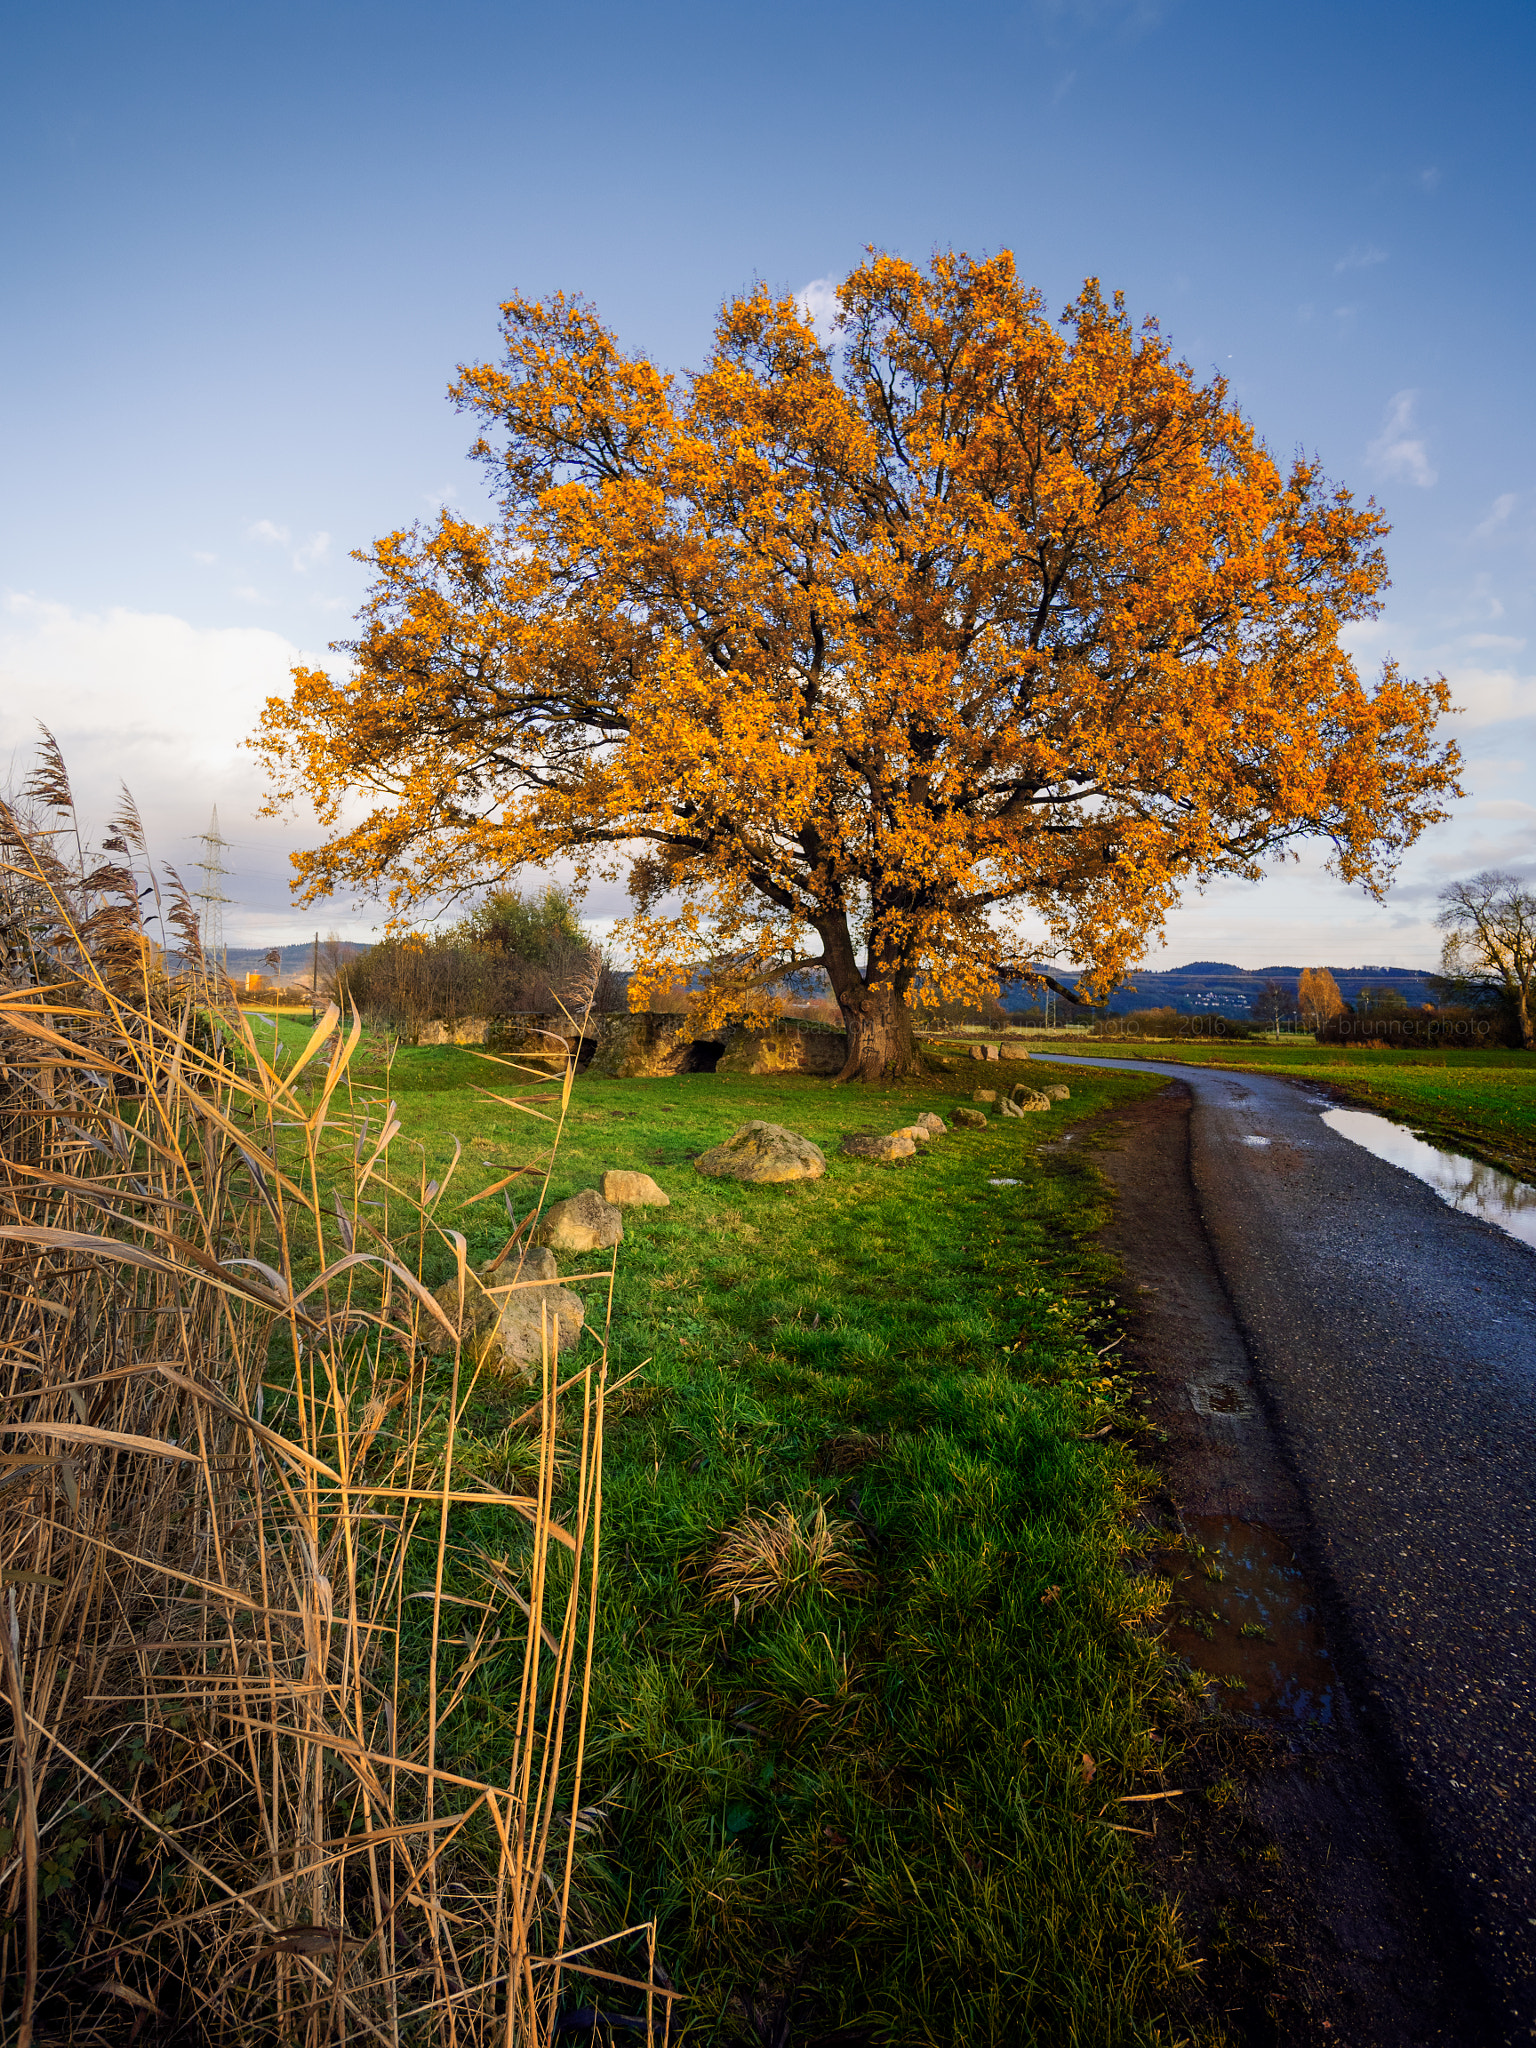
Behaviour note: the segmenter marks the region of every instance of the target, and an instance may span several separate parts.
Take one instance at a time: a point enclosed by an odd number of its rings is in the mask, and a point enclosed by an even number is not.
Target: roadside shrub
[[[1518,1042],[1518,1035],[1510,1033],[1507,1021],[1496,1013],[1468,1008],[1444,1008],[1431,1012],[1344,1014],[1327,1019],[1316,1032],[1317,1044],[1381,1045],[1417,1049],[1444,1047],[1489,1047]]]
[[[455,1024],[468,1017],[502,1017],[523,1014],[557,1015],[574,1001],[585,1008],[587,986],[594,984],[591,1007],[596,1011],[625,1010],[625,977],[611,969],[598,947],[582,937],[552,939],[537,959],[439,936],[413,934],[381,941],[342,972],[342,991],[369,1022],[414,1038],[429,1019]]]
[[[1169,1006],[1094,1019],[1093,1036],[1100,1040],[1245,1040],[1255,1035],[1255,1025],[1248,1019],[1208,1013],[1191,1015],[1178,1012]]]

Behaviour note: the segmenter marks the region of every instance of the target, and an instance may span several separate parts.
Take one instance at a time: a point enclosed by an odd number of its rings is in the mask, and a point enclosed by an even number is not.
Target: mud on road
[[[1245,1168],[1299,1179],[1280,1127],[1310,1109],[1289,1090],[1265,1158],[1221,1163],[1221,1145],[1252,1144],[1256,1132],[1204,1127],[1188,1076],[1155,1097],[1078,1130],[1119,1197],[1104,1242],[1121,1260],[1134,1301],[1132,1356],[1160,1442],[1163,1522],[1179,1539],[1162,1566],[1176,1580],[1170,1645],[1212,1676],[1188,1799],[1166,1807],[1148,1851],[1163,1884],[1181,1897],[1213,2017],[1244,2045],[1345,2042],[1371,2048],[1444,2044],[1480,2048],[1534,2037],[1525,1991],[1536,1941],[1490,1940],[1484,1900],[1466,1878],[1481,1837],[1447,1828],[1444,1802],[1423,1797],[1441,1752],[1419,1694],[1404,1702],[1380,1640],[1406,1605],[1421,1632],[1436,1616],[1402,1597],[1379,1601],[1353,1550],[1340,1570],[1340,1523],[1364,1522],[1350,1543],[1399,1550],[1396,1513],[1423,1543],[1424,1472],[1392,1502],[1379,1499],[1378,1471],[1400,1469],[1404,1453],[1378,1379],[1415,1364],[1411,1311],[1395,1345],[1383,1347],[1380,1303],[1314,1269],[1302,1286],[1289,1263],[1309,1260],[1246,1181]],[[1484,1697],[1511,1678],[1499,1632],[1451,1627],[1429,1656],[1438,1671],[1469,1664],[1464,1692]],[[1336,1396],[1371,1413],[1362,1437],[1341,1415],[1339,1435],[1356,1468],[1345,1475],[1314,1444],[1318,1386],[1332,1376]],[[1512,1787],[1515,1834],[1530,1824],[1529,1777]],[[1234,1302],[1230,1276],[1244,1259],[1264,1272]],[[1307,1296],[1274,1341],[1288,1284]],[[1279,1186],[1278,1203],[1323,1199],[1319,1187]],[[1443,1701],[1451,1738],[1469,1739],[1455,1700]],[[1399,1190],[1375,1188],[1376,1224]],[[1505,1887],[1527,1867],[1517,1854],[1500,1874]],[[1297,1371],[1309,1375],[1311,1401],[1295,1401]],[[1408,1202],[1407,1223],[1419,1231],[1434,1224]],[[1508,1571],[1501,1538],[1493,1539],[1498,1578]],[[1458,1457],[1455,1414],[1442,1456]],[[1437,1384],[1451,1361],[1435,1346]],[[1239,1077],[1224,1106],[1248,1096]]]

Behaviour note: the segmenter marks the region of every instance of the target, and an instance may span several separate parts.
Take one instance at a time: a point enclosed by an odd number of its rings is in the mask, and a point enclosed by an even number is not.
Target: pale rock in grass
[[[624,1238],[621,1211],[605,1200],[596,1189],[588,1188],[567,1199],[552,1204],[543,1217],[537,1233],[539,1243],[561,1251],[584,1252],[616,1246]]]
[[[1056,1083],[1045,1087],[1043,1092],[1052,1102],[1070,1100],[1070,1089],[1066,1084]]]
[[[1001,1113],[1006,1118],[1018,1118],[1022,1116],[1023,1112],[1019,1105],[1010,1097],[1005,1097],[1001,1103]]]
[[[1047,1094],[1019,1082],[1013,1089],[1004,1110],[1016,1115],[1032,1112],[1047,1111],[1051,1108],[1051,1100]]]
[[[926,1145],[930,1141],[932,1134],[926,1124],[919,1120],[909,1125],[900,1127],[894,1135],[910,1138],[917,1145]]]
[[[514,1372],[527,1379],[541,1365],[545,1327],[552,1346],[567,1354],[582,1341],[585,1307],[575,1292],[558,1284],[558,1269],[553,1254],[544,1247],[531,1247],[519,1264],[515,1258],[481,1268],[479,1278],[466,1276],[463,1318],[460,1324],[457,1277],[437,1289],[434,1297],[449,1319],[459,1327],[464,1350],[471,1361],[489,1371]],[[453,1348],[447,1332],[433,1319],[424,1326],[429,1349],[441,1353]]]
[[[985,1129],[988,1119],[985,1110],[959,1106],[952,1113],[952,1123],[954,1127],[965,1129]]]
[[[914,1156],[917,1148],[913,1138],[904,1131],[884,1134],[870,1133],[850,1133],[842,1139],[841,1150],[849,1156],[873,1161],[890,1162]]]
[[[738,1128],[724,1143],[708,1150],[695,1159],[696,1170],[708,1177],[730,1179],[757,1184],[773,1184],[818,1178],[826,1173],[825,1155],[807,1138],[786,1128],[760,1120],[754,1120]]]
[[[924,1128],[932,1135],[937,1135],[945,1132],[946,1126],[942,1118],[933,1112],[924,1112],[916,1119],[916,1123]]]
[[[1031,1055],[1028,1049],[1016,1044],[1005,1043],[1001,1047],[1001,1057],[1006,1060],[1013,1061],[1025,1061],[1030,1059]]]
[[[637,1206],[670,1206],[670,1198],[649,1175],[637,1171],[610,1170],[603,1173],[600,1184],[603,1200],[616,1207]]]
[[[973,1101],[982,1104],[991,1104],[997,1101],[997,1094],[995,1090],[979,1089],[973,1092]]]

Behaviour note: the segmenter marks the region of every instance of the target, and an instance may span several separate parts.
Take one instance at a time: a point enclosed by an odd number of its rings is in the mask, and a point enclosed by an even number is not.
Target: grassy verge
[[[1422,1051],[1317,1045],[1307,1040],[1253,1041],[1230,1044],[1179,1041],[1062,1043],[1060,1050],[1095,1057],[1149,1059],[1277,1073],[1325,1082],[1350,1101],[1408,1122],[1429,1137],[1498,1164],[1528,1180],[1536,1179],[1536,1054],[1505,1049]]]
[[[658,1919],[658,1957],[682,1992],[691,2041],[796,2041],[1127,2043],[1183,2038],[1164,2015],[1187,1966],[1170,1908],[1139,1874],[1128,1828],[1153,1808],[1120,1802],[1161,1788],[1176,1701],[1149,1622],[1167,1590],[1132,1570],[1132,1514],[1145,1483],[1131,1453],[1132,1391],[1114,1372],[1109,1273],[1093,1244],[1102,1186],[1079,1153],[1041,1149],[1068,1121],[1156,1087],[1139,1075],[1073,1074],[1071,1107],[939,1138],[928,1156],[889,1168],[837,1156],[844,1130],[895,1127],[926,1107],[946,1116],[975,1082],[970,1073],[921,1085],[834,1091],[821,1081],[719,1078],[579,1083],[551,1196],[593,1184],[606,1166],[650,1171],[673,1198],[670,1209],[627,1212],[614,1313],[614,1370],[644,1369],[613,1401],[605,1458],[603,1560],[588,1785],[596,1791],[579,1902],[594,1928]],[[516,1120],[477,1091],[495,1078],[470,1052],[446,1048],[401,1052],[389,1080],[407,1130],[425,1140],[432,1170],[462,1141],[470,1155],[438,1213],[484,1259],[506,1235],[500,1199],[455,1208],[532,1152]],[[690,1160],[752,1116],[788,1124],[824,1146],[831,1171],[817,1183],[759,1189],[700,1178]],[[756,1516],[778,1512],[833,1561],[757,1612],[707,1576],[728,1532],[751,1550]],[[491,1779],[510,1732],[512,1689],[493,1655],[466,1694],[455,1740]],[[494,1483],[517,1446],[502,1433],[525,1393],[513,1385],[481,1396],[457,1455]],[[506,1551],[517,1532],[480,1511],[460,1531],[464,1550]]]

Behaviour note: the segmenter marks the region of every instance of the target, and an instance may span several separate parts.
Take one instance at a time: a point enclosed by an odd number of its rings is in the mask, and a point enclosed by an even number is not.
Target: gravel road
[[[1410,1174],[1377,1159],[1322,1124],[1326,1102],[1304,1083],[1193,1066],[1036,1055],[1040,1063],[1127,1066],[1184,1082],[1193,1093],[1190,1166],[1205,1232],[1299,1490],[1335,1605],[1345,1618],[1364,1703],[1427,1839],[1446,1893],[1461,1904],[1467,1943],[1491,2000],[1506,2012],[1508,2042],[1536,2040],[1536,1261],[1536,1254],[1493,1226],[1453,1210]]]

